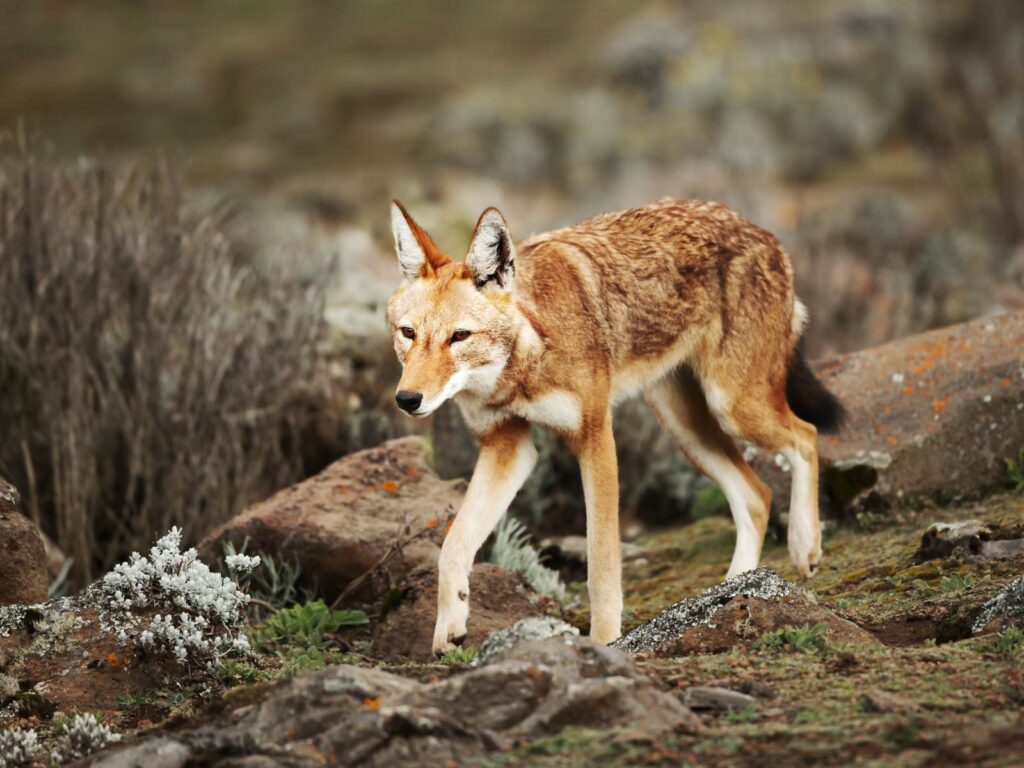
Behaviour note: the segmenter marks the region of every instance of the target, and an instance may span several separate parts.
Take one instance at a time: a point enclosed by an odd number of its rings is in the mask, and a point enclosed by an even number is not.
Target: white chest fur
[[[518,416],[532,423],[558,430],[575,431],[582,425],[582,410],[578,397],[564,390],[553,390],[531,399],[517,398],[507,405],[497,408],[487,405],[480,399],[462,394],[456,398],[468,425],[475,432],[484,433],[510,416]]]

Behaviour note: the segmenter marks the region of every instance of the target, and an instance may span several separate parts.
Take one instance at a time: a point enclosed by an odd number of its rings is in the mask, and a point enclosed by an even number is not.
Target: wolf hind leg
[[[689,369],[683,368],[671,372],[646,390],[645,400],[673,441],[695,467],[720,487],[728,502],[737,530],[736,548],[726,577],[757,568],[767,526],[772,493],[747,464],[734,440],[725,432],[712,412],[700,384]]]
[[[730,390],[708,387],[714,394],[708,397],[715,415],[726,430],[767,450],[782,453],[790,464],[792,488],[787,536],[790,559],[800,575],[806,578],[812,576],[819,566],[822,554],[818,501],[818,471],[817,428],[794,414],[788,405],[785,394],[785,377],[781,376],[777,384],[767,383],[763,386],[736,386]]]

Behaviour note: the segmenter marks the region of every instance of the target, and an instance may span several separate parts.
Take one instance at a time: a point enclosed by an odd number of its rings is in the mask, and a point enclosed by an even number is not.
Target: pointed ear
[[[498,210],[492,207],[484,211],[477,224],[465,262],[474,274],[474,283],[478,288],[493,283],[505,290],[511,290],[514,273],[515,247],[504,218]]]
[[[399,202],[394,199],[391,209],[391,222],[397,256],[403,275],[410,280],[433,274],[434,270],[449,262],[448,258],[441,253],[427,232],[418,225]]]

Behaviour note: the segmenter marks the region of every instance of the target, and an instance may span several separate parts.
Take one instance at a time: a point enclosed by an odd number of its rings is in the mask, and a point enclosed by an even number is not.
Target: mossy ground
[[[501,756],[493,765],[540,766],[659,765],[943,765],[936,753],[958,738],[992,725],[996,733],[989,748],[977,748],[973,764],[1018,766],[1024,762],[1024,654],[1011,642],[1010,651],[997,652],[991,639],[969,637],[969,621],[979,605],[1022,571],[1019,559],[975,563],[954,559],[914,562],[921,534],[933,522],[977,518],[996,528],[1024,523],[1024,496],[996,495],[982,501],[894,513],[890,518],[834,526],[825,534],[823,567],[806,585],[822,603],[878,634],[886,645],[829,647],[817,653],[739,647],[728,653],[640,661],[647,671],[680,695],[690,685],[720,685],[756,694],[759,704],[749,711],[704,714],[706,730],[697,734],[669,734],[654,740],[635,740],[628,731],[571,730]],[[722,579],[733,549],[733,523],[724,517],[709,517],[679,528],[650,533],[639,541],[651,555],[625,569],[627,627],[640,623],[682,597],[694,595]],[[762,562],[795,580],[783,540],[768,541]],[[875,711],[865,697],[876,692],[895,694],[901,700],[888,711]],[[586,626],[586,609],[573,612],[573,620]],[[997,728],[1010,723],[1010,737]],[[965,579],[942,581],[952,573]]]

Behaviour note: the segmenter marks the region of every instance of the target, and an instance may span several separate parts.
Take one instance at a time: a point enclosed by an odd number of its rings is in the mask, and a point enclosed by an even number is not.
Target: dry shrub
[[[176,524],[190,541],[243,506],[300,475],[298,436],[308,420],[319,376],[316,349],[320,336],[327,263],[313,279],[293,277],[285,264],[257,267],[233,249],[221,233],[224,217],[190,205],[178,174],[164,162],[116,170],[91,161],[62,164],[43,158],[22,137],[0,160],[0,471],[23,489],[31,514],[74,561],[73,579],[80,586]]]

